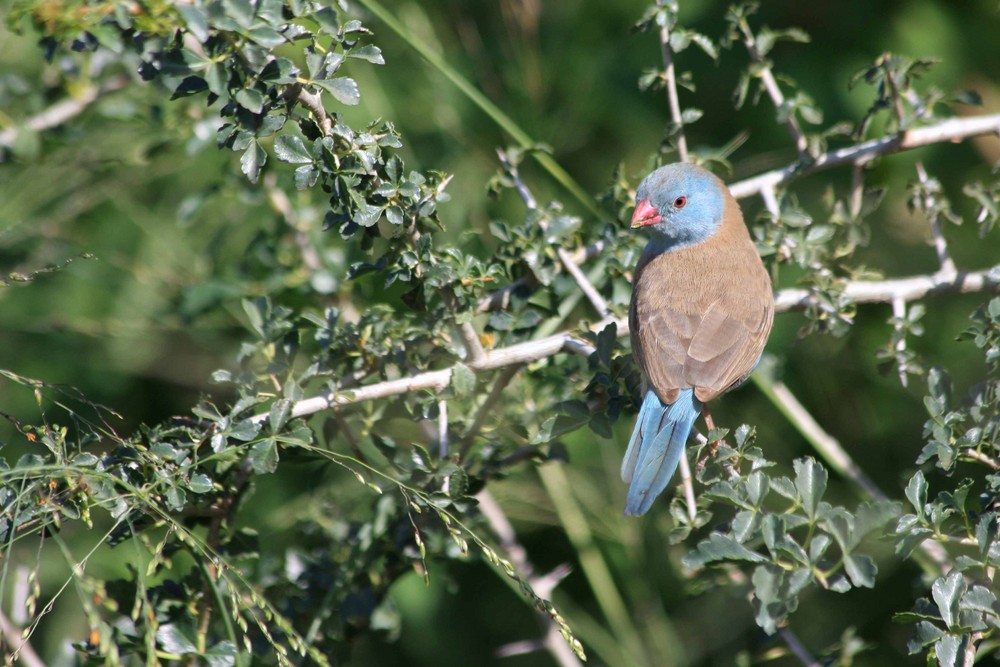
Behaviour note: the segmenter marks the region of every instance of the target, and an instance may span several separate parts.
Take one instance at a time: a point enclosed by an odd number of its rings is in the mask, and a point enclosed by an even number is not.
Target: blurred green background
[[[60,270],[0,289],[0,368],[74,388],[125,417],[115,425],[122,433],[184,413],[204,394],[226,399],[207,381],[214,368],[233,367],[243,332],[240,298],[278,289],[291,305],[301,300],[304,276],[261,271],[260,253],[297,253],[296,248],[270,245],[282,223],[258,190],[244,182],[235,154],[215,150],[213,127],[190,105],[172,104],[160,88],[134,86],[108,95],[69,123],[43,134],[24,133],[0,167],[0,274],[27,273],[72,260]],[[619,162],[633,185],[643,175],[664,135],[668,114],[663,92],[641,92],[636,82],[643,70],[661,65],[657,38],[630,30],[647,5],[642,2],[507,0],[489,1],[386,2],[391,11],[538,141],[550,145],[556,160],[594,196],[608,189]],[[793,79],[824,110],[824,125],[860,119],[873,99],[870,88],[847,88],[852,76],[884,51],[942,59],[924,81],[945,90],[976,89],[985,108],[955,107],[961,113],[1000,112],[1000,14],[995,0],[855,0],[835,3],[764,2],[754,25],[803,28],[812,38],[811,44],[780,44],[772,54],[776,71]],[[747,600],[726,589],[692,591],[678,569],[685,547],[666,545],[671,521],[663,509],[638,522],[619,516],[624,492],[616,471],[632,423],[618,422],[615,442],[581,431],[568,438],[570,487],[585,511],[594,546],[608,560],[655,665],[724,665],[782,644],[756,630]],[[778,358],[783,379],[808,409],[890,496],[898,497],[921,447],[923,385],[918,377],[903,389],[895,375],[880,373],[874,354],[890,340],[889,306],[864,306],[847,337],[800,337],[801,315],[779,315],[768,350]],[[442,215],[449,235],[486,234],[490,219],[518,220],[524,210],[511,194],[489,201],[484,187],[498,169],[495,148],[510,143],[497,126],[387,27],[369,18],[387,65],[355,68],[363,103],[344,114],[355,126],[382,116],[402,132],[408,166],[455,174]],[[403,619],[397,642],[385,642],[388,633],[365,634],[353,648],[356,665],[551,665],[547,653],[501,659],[493,654],[500,645],[540,634],[530,608],[486,566],[474,560],[460,566],[432,566],[429,588],[415,573],[397,582],[392,597]],[[985,179],[1000,156],[1000,142],[994,137],[952,145],[938,145],[882,159],[870,182],[889,187],[889,196],[869,221],[873,239],[858,261],[891,277],[933,272],[936,266],[926,221],[907,210],[905,185],[914,180],[917,160],[942,181],[957,210],[970,220],[976,209],[960,188],[969,179]],[[681,101],[706,113],[686,134],[693,149],[719,147],[746,131],[747,139],[733,155],[732,181],[789,163],[795,154],[767,99],[736,112],[731,101],[747,53],[740,47],[724,52],[718,64],[693,47],[678,57],[678,69],[691,71],[697,90],[682,92]],[[856,664],[919,664],[904,656],[909,627],[890,624],[891,612],[910,608],[916,570],[883,553],[877,590],[809,594],[794,622],[802,640],[815,649],[834,646],[848,626],[874,645]],[[601,613],[536,472],[525,466],[492,488],[541,572],[567,561],[577,569],[557,590],[554,600],[583,638],[601,636]],[[45,88],[69,62],[44,63],[35,33],[0,30],[0,129],[23,121],[56,101]],[[932,298],[917,349],[928,364],[949,367],[958,392],[984,374],[980,356],[971,345],[954,342],[982,295]],[[304,477],[350,486],[342,474],[289,462],[260,483],[244,517],[277,546]],[[811,450],[756,389],[749,387],[722,400],[713,412],[718,424],[755,423],[769,458],[786,464]],[[981,242],[973,224],[946,228],[958,266],[975,270],[998,262],[996,231]],[[827,187],[846,188],[849,171],[835,169],[795,183],[798,201],[818,218],[825,215],[819,199]],[[714,38],[723,33],[726,2],[682,2],[682,23]],[[28,424],[39,420],[39,409],[30,390],[0,382],[0,411]],[[524,174],[540,200],[559,199],[589,225],[601,225],[538,168],[528,163]],[[333,232],[320,242],[346,268],[351,252]],[[0,424],[8,458],[27,449],[16,429]],[[120,568],[122,555],[106,548],[97,567]],[[850,487],[832,479],[832,495],[850,499]],[[81,624],[66,612],[57,619],[68,629],[65,635]],[[761,212],[758,200],[743,203],[748,220]],[[44,647],[54,665],[63,649]]]

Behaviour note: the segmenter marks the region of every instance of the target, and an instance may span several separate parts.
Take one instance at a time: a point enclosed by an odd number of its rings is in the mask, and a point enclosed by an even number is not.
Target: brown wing
[[[630,318],[634,356],[651,386],[666,403],[674,402],[679,388],[694,387],[697,398],[706,402],[744,380],[761,354],[773,321],[773,301],[769,278],[747,239],[751,255],[725,248],[706,243],[648,258],[637,267]]]

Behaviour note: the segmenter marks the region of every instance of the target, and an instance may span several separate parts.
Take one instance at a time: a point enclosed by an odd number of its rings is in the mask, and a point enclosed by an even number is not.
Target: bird
[[[707,402],[744,382],[758,363],[772,327],[774,311],[772,283],[744,223],[740,207],[722,180],[702,167],[684,162],[659,167],[645,178],[636,191],[636,204],[630,227],[646,231],[650,236],[634,270],[632,297],[629,310],[629,327],[633,356],[643,376],[645,393],[621,467],[621,478],[629,487],[624,515],[640,516],[646,513],[674,475],[694,424]]]

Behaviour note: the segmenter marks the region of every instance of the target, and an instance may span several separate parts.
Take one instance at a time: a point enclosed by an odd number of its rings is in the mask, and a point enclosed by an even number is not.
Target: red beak
[[[648,199],[644,199],[637,202],[632,218],[630,227],[634,229],[656,224],[663,220],[657,210],[652,206]]]

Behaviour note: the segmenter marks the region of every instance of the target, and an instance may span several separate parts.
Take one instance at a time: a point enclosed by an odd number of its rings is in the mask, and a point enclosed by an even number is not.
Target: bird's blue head
[[[631,223],[631,228],[647,228],[652,234],[651,245],[658,250],[670,250],[702,242],[712,236],[721,226],[725,204],[724,185],[719,179],[703,168],[689,163],[676,163],[656,169],[641,182],[636,194],[636,206]]]

